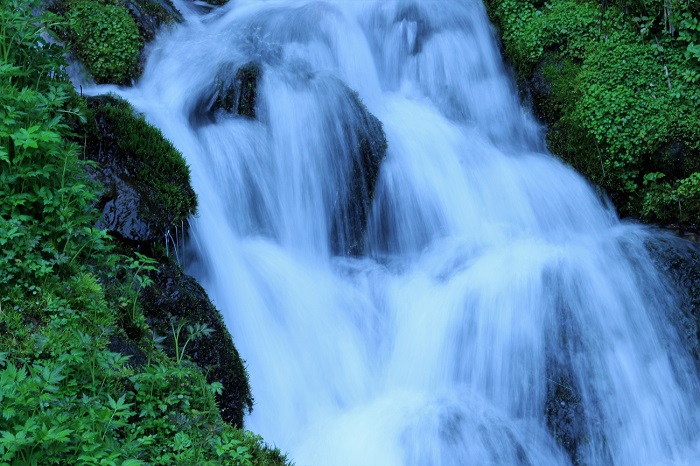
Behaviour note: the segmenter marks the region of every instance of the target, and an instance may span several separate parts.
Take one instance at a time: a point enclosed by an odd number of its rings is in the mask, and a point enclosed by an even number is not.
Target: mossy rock
[[[153,40],[159,29],[165,25],[170,25],[184,21],[183,17],[170,0],[54,0],[49,3],[48,8],[65,19],[65,23],[57,25],[57,34],[69,44],[71,50],[81,62],[97,83],[110,83],[128,85],[141,74],[144,58],[143,53],[145,44]]]
[[[549,126],[560,119],[575,98],[577,91],[576,87],[580,64],[575,63],[572,59],[550,50],[535,68],[528,80],[530,94],[533,98],[535,115]]]
[[[162,241],[168,231],[181,226],[183,222],[196,212],[197,198],[191,185],[189,168],[182,156],[158,129],[149,124],[141,117],[136,115],[128,102],[112,96],[88,98],[89,116],[87,126],[85,145],[85,156],[99,164],[100,168],[93,171],[94,177],[105,186],[99,205],[103,213],[100,226],[107,228],[111,234],[123,240],[134,243],[145,244]]]
[[[690,82],[682,77],[699,68],[687,56],[687,44],[668,34],[649,33],[646,28],[665,29],[658,17],[641,29],[638,20],[645,15],[629,12],[640,5],[620,9],[620,5],[611,3],[601,10],[600,4],[562,0],[544,2],[527,0],[487,1],[487,11],[501,31],[504,52],[516,71],[521,94],[532,99],[534,112],[548,127],[547,140],[550,150],[607,192],[619,214],[665,225],[681,223],[687,226],[699,225],[700,211],[700,119],[695,111],[700,94],[700,82]],[[689,4],[678,7],[687,13],[698,14]]]
[[[223,384],[223,392],[216,397],[223,419],[232,425],[242,428],[244,414],[252,410],[253,401],[245,368],[220,313],[212,304],[203,288],[192,277],[185,275],[177,265],[166,260],[159,266],[158,271],[152,274],[154,285],[146,289],[141,299],[142,308],[150,327],[159,335],[166,337],[164,344],[166,352],[171,356],[175,356],[173,333],[170,323],[182,321],[187,325],[205,324],[213,331],[209,336],[193,340],[187,347],[185,355],[205,371],[209,383],[217,381]]]

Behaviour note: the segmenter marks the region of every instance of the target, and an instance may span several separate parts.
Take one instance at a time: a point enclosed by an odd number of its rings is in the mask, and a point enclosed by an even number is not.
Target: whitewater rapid
[[[647,246],[657,235],[637,225],[621,223],[584,179],[546,153],[540,126],[521,104],[480,1],[351,1],[233,1],[206,14],[189,12],[185,23],[162,33],[151,46],[143,78],[132,88],[119,90],[182,151],[189,163],[200,208],[190,227],[188,271],[199,279],[222,312],[247,367],[256,404],[245,425],[303,465],[419,465],[698,464],[700,446],[699,377],[673,323],[679,304],[669,281],[655,268]],[[354,135],[370,121],[357,104],[357,95],[382,124],[387,147],[373,191],[360,193],[372,202],[359,223],[350,209],[359,156]],[[254,118],[218,111],[203,120],[196,113],[226,72],[229,78],[251,62],[260,69]],[[361,231],[360,250],[350,253],[351,231]]]

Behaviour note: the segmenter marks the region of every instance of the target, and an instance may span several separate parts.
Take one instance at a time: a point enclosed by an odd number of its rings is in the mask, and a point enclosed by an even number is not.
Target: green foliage
[[[242,465],[285,464],[285,456],[264,446],[260,438],[224,423],[214,397],[223,389],[220,383],[208,383],[201,369],[185,360],[185,349],[206,333],[206,328],[194,328],[179,335],[183,345],[175,361],[159,349],[159,339],[154,336],[130,342],[132,350],[117,352],[109,349],[128,339],[120,325],[120,303],[114,296],[127,295],[132,320],[147,325],[136,302],[151,282],[145,273],[154,270],[153,260],[139,254],[134,260],[117,253],[106,233],[93,227],[98,214],[94,207],[97,187],[87,181],[80,148],[74,143],[76,126],[83,120],[79,100],[63,75],[62,51],[42,40],[47,18],[32,15],[40,1],[3,1],[0,8],[0,257],[0,464],[95,464],[132,466],[146,464],[223,464]]]
[[[76,257],[102,245],[103,233],[91,227],[96,216],[91,206],[96,198],[83,172],[86,164],[78,158],[79,148],[63,136],[71,134],[70,121],[79,111],[74,107],[76,97],[70,85],[58,79],[49,79],[52,67],[59,69],[63,64],[60,53],[41,38],[44,27],[34,22],[34,18],[16,4],[0,9],[0,40],[3,44],[3,61],[0,65],[0,196],[0,231],[5,232],[0,239],[0,285],[41,283],[47,278],[66,269]]]
[[[198,368],[184,365],[174,366],[165,358],[141,368],[130,367],[128,357],[105,349],[110,334],[103,332],[109,325],[110,317],[104,306],[95,305],[93,317],[104,326],[101,333],[92,335],[76,330],[65,330],[66,326],[86,329],[80,311],[72,308],[68,300],[45,296],[45,300],[55,300],[51,310],[62,317],[50,321],[43,327],[35,345],[44,357],[30,362],[13,362],[13,354],[3,354],[0,367],[0,462],[14,464],[196,464],[284,464],[284,458],[277,452],[268,450],[258,437],[236,430],[221,422],[214,396],[221,388],[220,384],[207,384]]]
[[[489,13],[503,31],[504,47],[522,82],[536,82],[539,75],[548,84],[535,92],[537,114],[549,125],[548,142],[551,150],[608,191],[621,213],[652,221],[668,223],[679,222],[697,224],[700,213],[700,193],[695,188],[696,173],[700,171],[700,115],[697,111],[700,100],[700,14],[696,5],[681,1],[655,2],[613,2],[605,9],[600,1],[558,0],[538,4],[527,0],[486,1]],[[646,175],[665,173],[663,182],[650,182]]]
[[[135,75],[138,57],[143,45],[140,38],[138,27],[126,8],[122,6],[94,0],[81,0],[70,3],[67,16],[69,36],[78,55],[98,83],[126,83]]]
[[[188,325],[184,319],[176,322],[174,318],[171,321],[171,328],[174,342],[175,354],[175,360],[176,364],[180,365],[184,357],[185,351],[190,342],[199,338],[209,336],[214,331],[205,324]],[[187,333],[182,333],[184,329]],[[181,339],[184,337],[184,341]]]
[[[235,426],[242,426],[245,414],[253,409],[253,399],[248,382],[244,362],[240,357],[225,326],[222,315],[212,304],[199,284],[191,277],[184,274],[174,262],[161,259],[158,270],[149,274],[155,285],[145,289],[139,303],[153,332],[163,336],[162,342],[163,350],[175,360],[181,359],[183,344],[196,328],[205,327],[212,332],[205,338],[192,339],[185,350],[186,357],[205,369],[208,382],[223,383],[223,391],[216,397],[222,417],[227,422]],[[188,332],[188,325],[193,329]]]

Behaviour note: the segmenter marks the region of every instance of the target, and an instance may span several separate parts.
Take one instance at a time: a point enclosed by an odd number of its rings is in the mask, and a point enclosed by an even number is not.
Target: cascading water
[[[224,315],[242,356],[247,360],[256,405],[245,426],[289,453],[298,464],[592,464],[696,464],[700,459],[699,376],[672,323],[678,311],[674,293],[654,266],[646,247],[656,236],[642,227],[620,223],[581,177],[546,154],[538,127],[521,107],[501,60],[482,5],[477,0],[275,1],[235,1],[206,15],[189,12],[187,22],[154,42],[142,81],[132,89],[120,91],[182,150],[191,166],[201,209],[191,225],[192,272],[201,280]],[[244,100],[254,106],[237,115]]]

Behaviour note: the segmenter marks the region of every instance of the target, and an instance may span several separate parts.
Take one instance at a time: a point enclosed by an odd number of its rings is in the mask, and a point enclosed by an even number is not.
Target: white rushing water
[[[540,127],[521,106],[480,2],[472,0],[280,1],[234,1],[205,15],[189,12],[187,21],[154,42],[142,81],[122,93],[172,140],[188,159],[199,198],[199,215],[192,220],[190,246],[196,259],[189,266],[222,311],[249,372],[256,405],[245,426],[286,451],[297,464],[445,465],[526,464],[698,464],[700,453],[700,387],[695,367],[672,324],[678,305],[665,279],[654,267],[645,246],[655,237],[642,227],[621,223],[580,176],[545,153]],[[260,66],[255,118],[205,110],[218,83],[252,61]],[[382,123],[388,146],[373,194],[357,189],[360,137],[370,122],[351,89]],[[357,213],[358,196],[373,199],[371,209]]]

